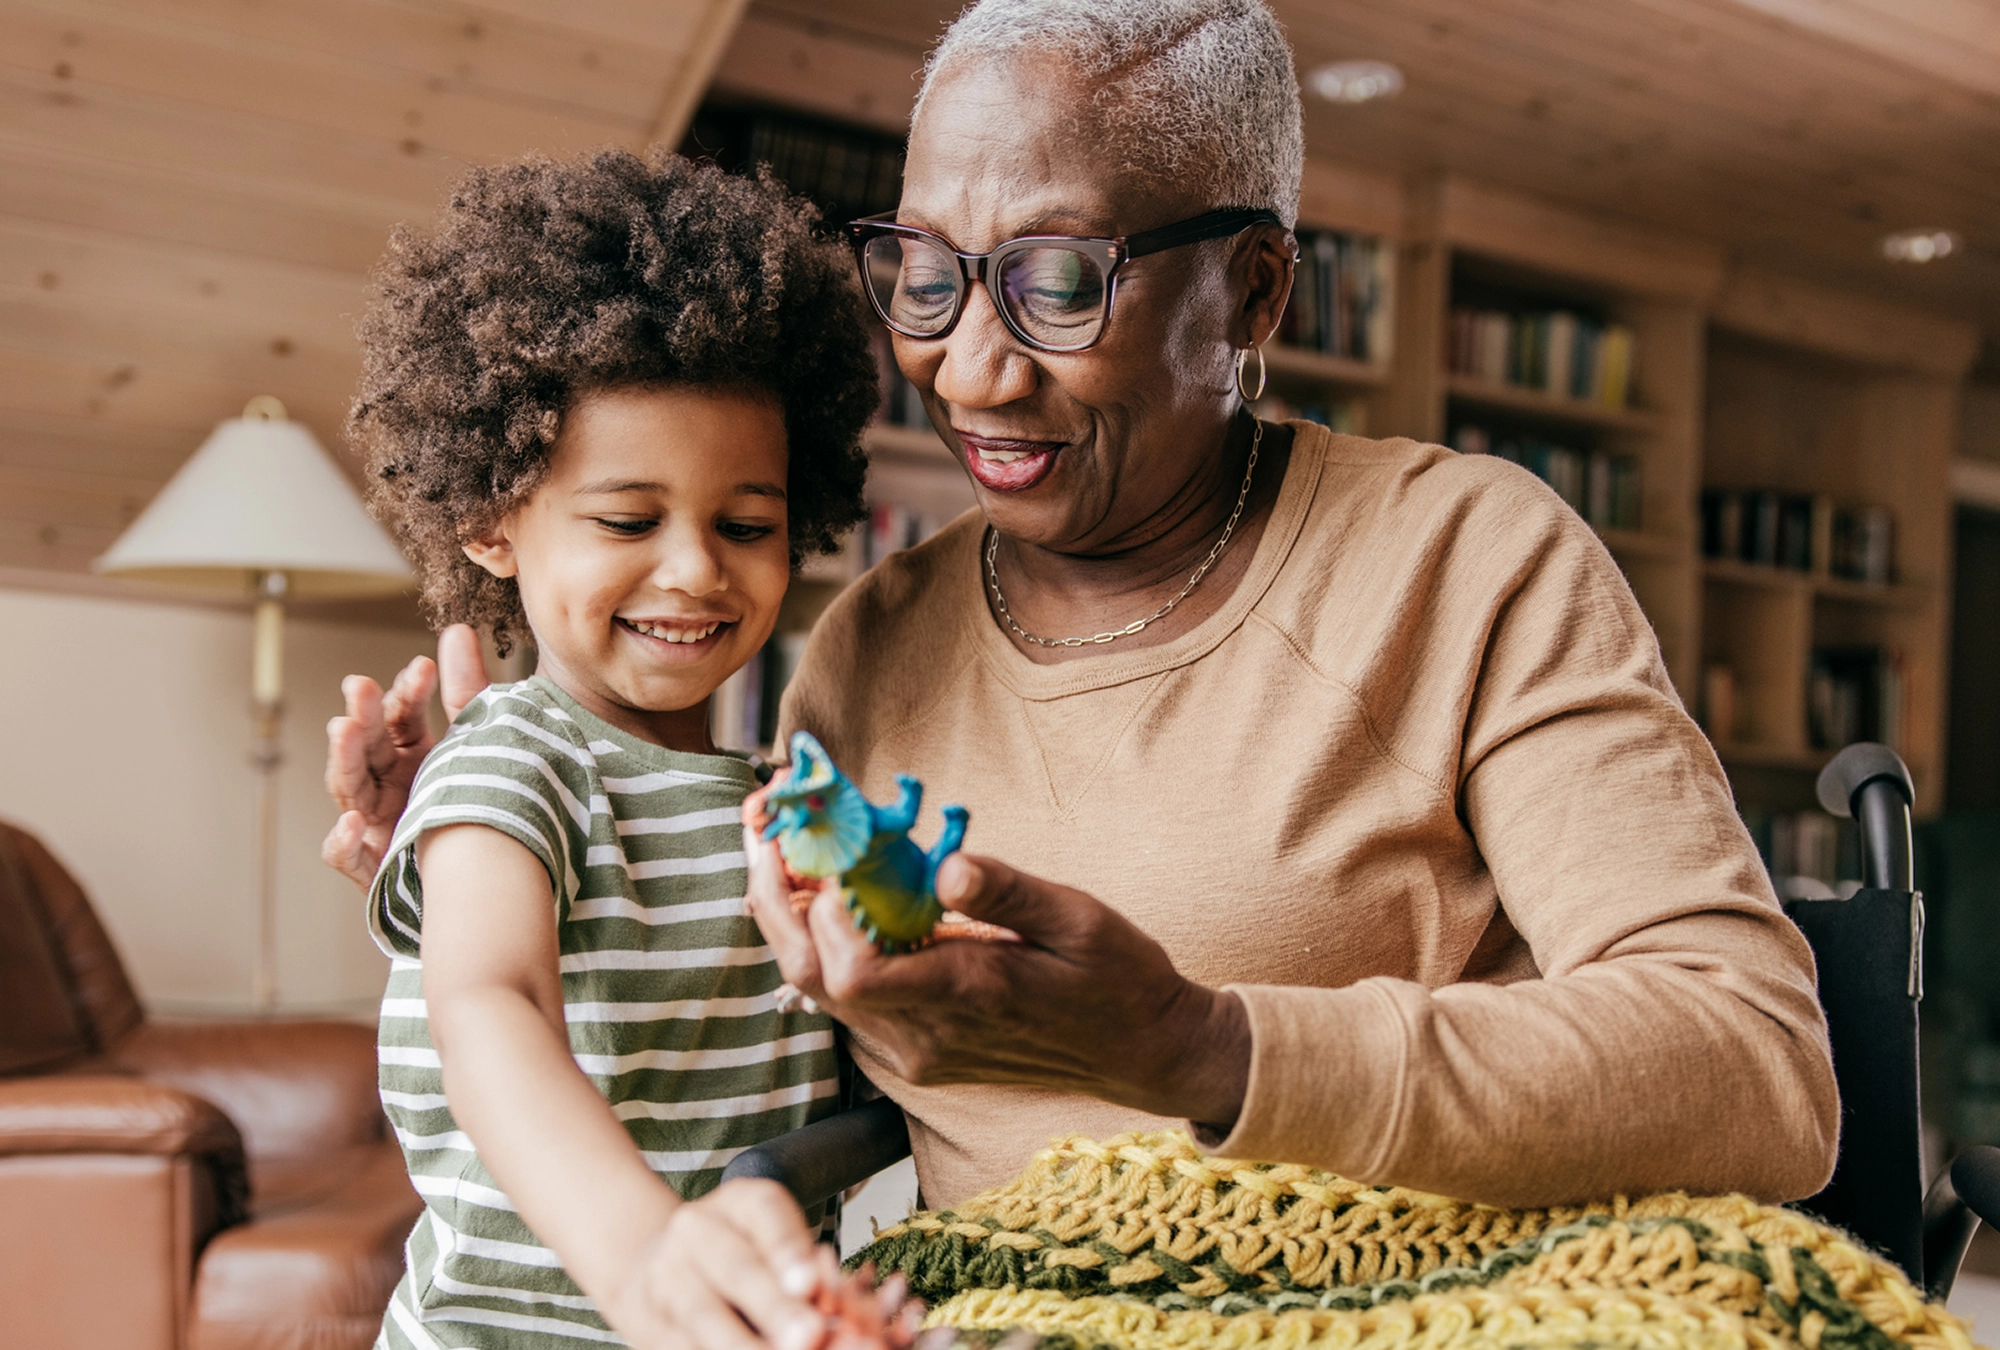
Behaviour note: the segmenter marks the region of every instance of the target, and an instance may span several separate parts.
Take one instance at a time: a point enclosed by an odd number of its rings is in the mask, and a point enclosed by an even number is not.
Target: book
[[[1612,324],[1604,329],[1599,345],[1595,367],[1594,400],[1609,408],[1624,408],[1628,404],[1634,353],[1634,337],[1632,330],[1622,325]]]
[[[1904,685],[1902,656],[1898,651],[1874,645],[1833,645],[1817,647],[1812,651],[1808,684],[1808,738],[1815,749],[1836,750],[1858,741],[1876,741],[1899,750],[1904,722]]]
[[[1779,567],[1812,574],[1884,584],[1893,579],[1894,516],[1886,507],[1839,507],[1826,495],[1788,494],[1773,490],[1708,488],[1700,496],[1701,546],[1703,557]]]
[[[1576,346],[1581,323],[1576,315],[1565,311],[1558,311],[1547,316],[1544,356],[1537,386],[1553,396],[1573,397]]]
[[[1464,422],[1454,428],[1447,440],[1453,449],[1466,454],[1488,454],[1523,466],[1547,484],[1590,525],[1599,529],[1636,530],[1641,529],[1642,475],[1637,457],[1575,448],[1530,435],[1498,434],[1478,423]]]
[[[1859,886],[1860,856],[1858,832],[1850,821],[1838,820],[1820,811],[1761,812],[1745,811],[1744,821],[1779,895],[1784,898],[1835,898],[1852,893]]]
[[[1394,249],[1379,239],[1335,231],[1300,230],[1297,234],[1300,249],[1291,296],[1278,330],[1278,341],[1306,350],[1372,363],[1386,361],[1392,344]]]

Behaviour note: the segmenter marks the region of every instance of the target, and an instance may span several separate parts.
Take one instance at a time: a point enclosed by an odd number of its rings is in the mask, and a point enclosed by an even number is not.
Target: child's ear
[[[483,534],[462,544],[463,551],[470,560],[496,577],[515,577],[518,572],[518,561],[503,523]]]

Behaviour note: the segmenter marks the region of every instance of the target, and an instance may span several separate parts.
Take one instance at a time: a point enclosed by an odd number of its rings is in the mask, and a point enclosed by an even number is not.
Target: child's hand
[[[699,1200],[679,1205],[615,1291],[600,1304],[606,1319],[638,1350],[819,1350],[828,1338],[827,1317],[815,1309],[816,1296],[829,1277],[824,1249],[817,1246],[796,1202],[780,1185],[760,1178],[730,1181]]]

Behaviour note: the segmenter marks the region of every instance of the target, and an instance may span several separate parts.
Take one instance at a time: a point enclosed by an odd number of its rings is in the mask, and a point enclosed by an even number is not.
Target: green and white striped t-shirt
[[[758,784],[749,763],[733,757],[680,754],[640,740],[595,717],[543,677],[482,692],[425,761],[370,897],[370,931],[392,959],[379,1035],[380,1093],[426,1207],[406,1245],[407,1270],[387,1309],[380,1345],[396,1350],[442,1347],[566,1347],[619,1340],[516,1213],[451,1117],[427,1024],[419,952],[422,894],[413,846],[425,830],[468,821],[496,828],[529,848],[548,870],[557,908],[565,1014],[571,1051],[657,1174],[685,1198],[709,1191],[735,1153],[833,1112],[838,1088],[832,1022],[822,1014],[777,1009],[781,973],[745,908],[740,803]]]

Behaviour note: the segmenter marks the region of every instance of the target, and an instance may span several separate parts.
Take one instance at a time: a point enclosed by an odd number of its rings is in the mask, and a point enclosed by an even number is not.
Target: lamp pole
[[[306,427],[289,420],[282,401],[262,394],[250,400],[240,416],[221,423],[95,565],[102,572],[212,588],[243,598],[247,581],[256,607],[251,690],[256,742],[250,760],[257,774],[256,911],[251,997],[255,1012],[268,1015],[278,1009],[278,774],[282,761],[284,603],[294,595],[359,598],[404,593],[410,580],[407,564],[383,528],[370,519],[353,485]]]
[[[258,820],[256,946],[252,980],[252,999],[258,1013],[269,1015],[277,1004],[277,952],[276,948],[279,767],[282,762],[281,730],[284,599],[290,584],[285,571],[271,570],[258,573],[255,616],[252,691],[256,738],[252,761],[258,772],[257,810]]]

